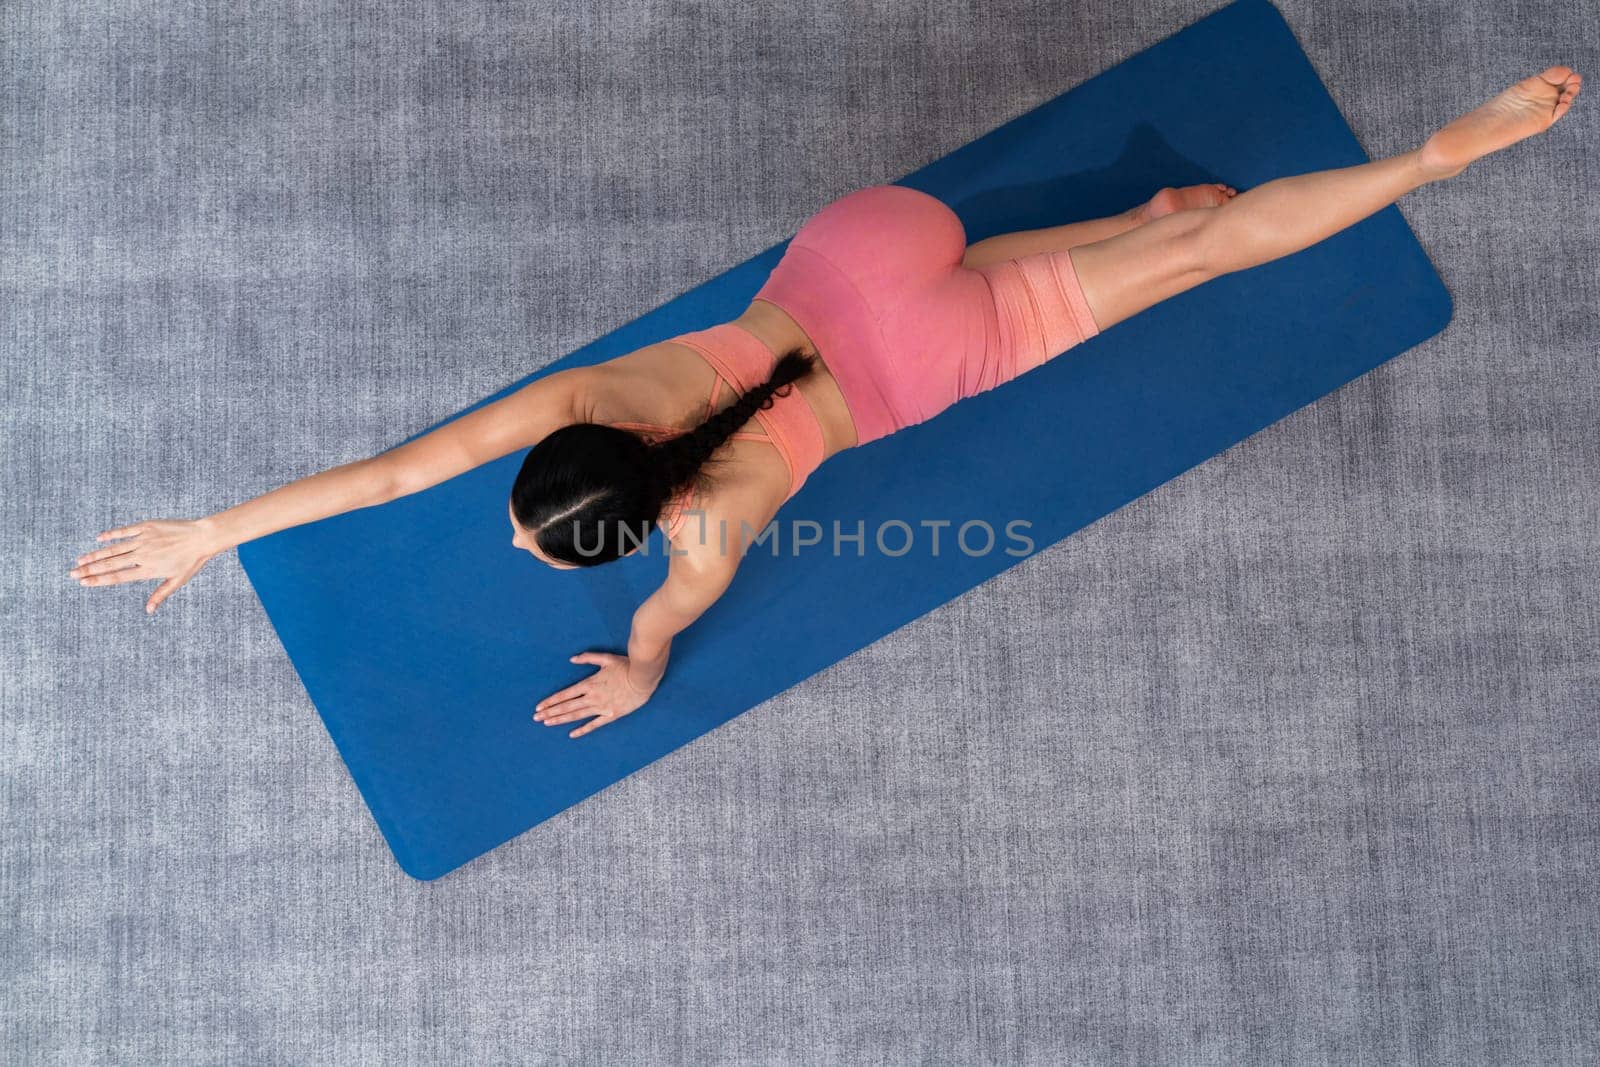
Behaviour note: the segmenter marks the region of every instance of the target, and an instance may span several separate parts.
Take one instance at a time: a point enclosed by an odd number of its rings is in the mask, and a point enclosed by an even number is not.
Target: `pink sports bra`
[[[737,393],[745,393],[765,383],[778,359],[763,342],[747,329],[731,322],[670,338],[672,342],[686,345],[706,360],[716,374],[703,418],[714,414],[725,382]],[[809,403],[796,388],[790,387],[786,395],[774,395],[771,406],[757,411],[755,417],[765,431],[765,435],[743,430],[734,432],[729,439],[766,441],[776,447],[790,472],[790,486],[785,501],[799,491],[809,474],[823,462],[825,449],[821,426]],[[666,530],[668,538],[675,537],[687,516],[693,492],[692,485],[677,492],[669,504],[670,518]],[[606,424],[618,428],[632,430],[657,439],[668,439],[688,432],[681,428],[648,423],[623,421]]]

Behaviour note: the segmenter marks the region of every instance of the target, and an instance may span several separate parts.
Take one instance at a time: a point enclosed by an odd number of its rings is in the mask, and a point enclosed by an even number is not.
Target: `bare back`
[[[645,346],[597,366],[593,386],[580,401],[583,421],[602,423],[643,423],[689,429],[704,419],[706,400],[718,375],[693,348],[671,340]],[[710,516],[721,513],[735,529],[740,520],[764,526],[789,491],[790,473],[775,445],[749,437],[728,441],[717,455],[718,462],[713,489],[696,505]],[[824,458],[857,444],[857,435],[842,394],[822,356],[791,317],[771,303],[756,300],[736,321],[777,355],[797,349],[817,356],[815,369],[795,385],[816,416],[823,436]],[[767,436],[759,421],[752,418],[742,429],[754,437]],[[735,395],[724,391],[722,409],[734,402]]]

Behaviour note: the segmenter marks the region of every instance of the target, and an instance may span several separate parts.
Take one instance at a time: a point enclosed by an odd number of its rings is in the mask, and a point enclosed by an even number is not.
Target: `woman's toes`
[[[1553,113],[1553,119],[1559,119],[1572,105],[1581,87],[1582,78],[1579,74],[1573,72],[1561,89]]]
[[[1541,78],[1552,85],[1562,85],[1571,78],[1574,72],[1568,67],[1564,65],[1556,65],[1547,69],[1540,74]]]
[[[1236,194],[1232,187],[1220,182],[1211,182],[1177,188],[1164,186],[1143,208],[1146,221],[1179,211],[1219,207]]]

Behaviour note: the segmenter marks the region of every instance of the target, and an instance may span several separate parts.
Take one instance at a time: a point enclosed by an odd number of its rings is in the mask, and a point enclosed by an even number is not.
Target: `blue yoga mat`
[[[666,574],[662,539],[646,554],[592,570],[555,572],[510,545],[506,506],[519,452],[416,495],[271,535],[238,548],[244,568],[400,866],[418,879],[443,875],[1021,561],[1006,524],[1021,519],[1037,552],[1428,338],[1450,321],[1451,300],[1399,212],[1392,207],[1326,242],[1274,263],[1216,280],[1124,322],[1015,382],[958,404],[933,420],[829,460],[779,515],[781,535],[798,519],[820,523],[824,547],[749,555],[725,596],[676,642],[666,679],[646,708],[580,739],[530,721],[535,700],[590,672],[567,661],[583,649],[624,651],[632,612]],[[1243,190],[1278,176],[1365,162],[1367,158],[1275,8],[1263,0],[1241,0],[902,180],[951,204],[971,239],[1119,212],[1163,186],[1219,179]],[[483,401],[487,403],[554,369],[600,362],[648,343],[736,317],[779,259],[780,244]],[[988,522],[1000,539],[987,554],[976,532],[962,552],[948,526],[936,551],[927,522]],[[829,551],[835,519],[845,534],[866,530],[864,547]],[[894,557],[875,550],[876,530],[892,552],[907,541],[893,520],[911,525],[910,551]]]

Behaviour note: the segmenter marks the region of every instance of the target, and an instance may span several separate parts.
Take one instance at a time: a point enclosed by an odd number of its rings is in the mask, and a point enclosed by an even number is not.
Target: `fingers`
[[[603,670],[538,702],[533,719],[547,726],[561,725],[584,719],[591,720],[568,735],[579,737],[619,717],[605,707],[612,699],[603,691],[606,687],[602,681],[600,690],[596,690],[596,679],[603,677],[604,668],[626,662],[626,657],[604,652],[585,652],[569,657],[570,662],[595,666]]]
[[[130,544],[125,546],[118,546],[117,550],[93,554],[99,562],[82,563],[69,571],[69,576],[79,578],[116,571],[139,565],[130,555],[138,547]]]
[[[588,690],[588,678],[544,699],[536,704],[536,712],[541,713],[554,708],[558,705],[568,701],[582,697]]]
[[[569,738],[578,738],[614,720],[609,716],[603,715],[595,718],[580,728],[569,733]]]
[[[549,696],[536,704],[536,712],[547,710],[563,702],[581,696],[590,689],[595,675],[589,677]],[[570,662],[587,664],[604,667],[608,661],[622,658],[608,653],[586,652],[569,657]]]
[[[583,708],[593,706],[593,700],[581,695],[566,702],[552,705],[544,704],[537,706],[534,716],[535,721],[545,722],[552,721],[553,717],[557,715],[571,717]]]
[[[146,614],[152,614],[160,604],[164,602],[178,588],[185,583],[192,573],[188,574],[170,577],[161,583],[146,602],[145,609]]]
[[[152,580],[158,576],[149,573],[137,564],[132,564],[122,568],[87,575],[78,579],[81,586],[103,586],[119,584],[135,581]]]
[[[136,550],[139,546],[131,543],[123,542],[80,555],[75,561],[75,565],[81,565],[112,557]]]
[[[582,700],[569,707],[565,706],[554,711],[542,713],[542,717],[536,715],[536,721],[540,721],[547,725],[560,725],[592,716],[607,714],[592,700]]]
[[[135,537],[144,531],[143,525],[134,525],[101,532],[95,536],[97,541],[120,538]]]

